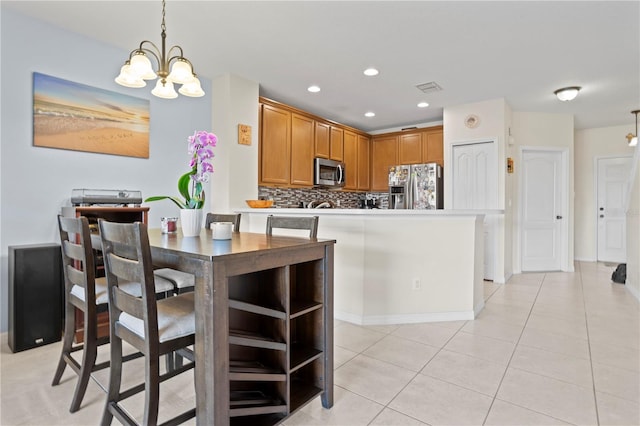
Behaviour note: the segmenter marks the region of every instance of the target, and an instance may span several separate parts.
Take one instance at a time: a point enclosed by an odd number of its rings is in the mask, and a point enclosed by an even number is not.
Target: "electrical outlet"
[[[421,288],[421,283],[420,278],[414,278],[412,281],[412,290],[420,290]]]

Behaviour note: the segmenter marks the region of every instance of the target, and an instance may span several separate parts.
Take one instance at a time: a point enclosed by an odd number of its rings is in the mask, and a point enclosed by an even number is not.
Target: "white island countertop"
[[[330,208],[312,209],[306,208],[279,208],[248,208],[236,209],[235,211],[239,213],[255,213],[279,215],[293,214],[332,215],[367,216],[422,216],[426,215],[433,216],[458,216],[481,215],[497,215],[504,214],[504,210],[497,209],[483,210],[460,210],[448,209],[426,210],[400,209],[352,209]]]

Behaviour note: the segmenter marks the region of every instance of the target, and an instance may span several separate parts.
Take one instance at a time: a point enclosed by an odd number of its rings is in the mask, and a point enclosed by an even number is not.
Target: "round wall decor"
[[[479,117],[477,115],[471,114],[465,118],[464,122],[466,127],[471,128],[475,128],[479,125],[480,121]]]

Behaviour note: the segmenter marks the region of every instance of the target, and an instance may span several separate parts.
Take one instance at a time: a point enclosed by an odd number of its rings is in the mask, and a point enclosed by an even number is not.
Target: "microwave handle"
[[[337,182],[340,184],[343,183],[344,176],[343,175],[343,168],[341,164],[340,164],[337,166],[338,176]]]

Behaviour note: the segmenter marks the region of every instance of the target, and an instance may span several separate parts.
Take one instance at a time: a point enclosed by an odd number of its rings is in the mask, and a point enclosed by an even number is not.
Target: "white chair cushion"
[[[195,332],[194,292],[174,296],[157,301],[159,341],[163,342],[196,333]],[[142,338],[145,338],[144,321],[124,312],[119,316],[119,322],[125,327]]]
[[[96,303],[98,305],[108,303],[107,284],[105,276],[95,279]],[[164,278],[156,276],[155,281],[156,293],[162,293],[174,290],[174,286],[172,282]],[[141,297],[141,288],[139,283],[130,282],[126,282],[119,285],[123,291],[136,297]],[[77,297],[81,300],[85,301],[85,288],[74,284],[70,293]]]
[[[167,268],[162,268],[154,271],[155,276],[158,277],[159,276],[168,280],[174,283],[175,287],[178,289],[186,288],[195,286],[195,275],[173,269]]]

